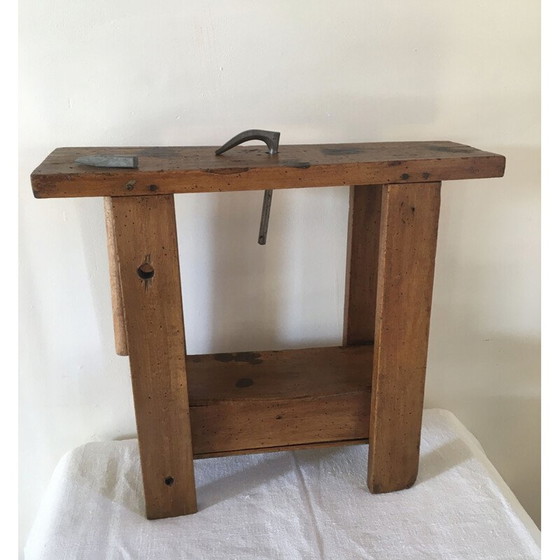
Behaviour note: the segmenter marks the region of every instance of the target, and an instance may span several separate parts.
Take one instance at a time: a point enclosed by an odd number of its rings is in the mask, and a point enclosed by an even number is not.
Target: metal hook
[[[253,140],[260,140],[266,143],[269,150],[268,153],[273,155],[278,153],[279,145],[280,132],[270,131],[255,129],[251,129],[242,132],[232,138],[221,147],[215,151],[215,155],[220,155],[232,148],[246,141]],[[267,236],[268,227],[271,205],[273,190],[267,189],[264,193],[258,241],[259,245],[265,245]]]
[[[214,152],[216,155],[220,155],[232,148],[244,142],[251,140],[260,140],[266,143],[266,144],[269,149],[268,153],[272,155],[278,153],[280,132],[270,131],[255,129],[251,129],[242,132],[232,138]]]

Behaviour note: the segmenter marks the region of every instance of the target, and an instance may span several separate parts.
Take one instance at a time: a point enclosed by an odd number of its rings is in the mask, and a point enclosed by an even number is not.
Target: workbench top
[[[431,182],[447,180],[502,177],[505,166],[505,158],[498,154],[482,151],[466,145],[445,141],[401,142],[289,145],[281,145],[278,153],[270,156],[262,144],[238,146],[220,156],[215,155],[216,146],[205,147],[65,147],[56,149],[32,172],[31,179],[34,195],[38,198],[88,197],[95,196],[135,196],[182,193],[236,191],[331,186]],[[101,168],[75,163],[75,159],[87,155],[137,155],[138,169]]]

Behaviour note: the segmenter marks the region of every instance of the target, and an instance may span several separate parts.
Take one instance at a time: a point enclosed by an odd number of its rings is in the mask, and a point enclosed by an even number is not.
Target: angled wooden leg
[[[440,199],[440,183],[422,183],[418,184],[396,184],[383,186],[381,205],[381,223],[379,245],[377,293],[375,320],[374,363],[370,420],[368,475],[367,480],[370,491],[377,493],[396,491],[412,486],[417,477],[428,340]]]
[[[113,197],[111,201],[115,244],[118,260],[129,355],[147,513],[149,519],[168,517],[197,512],[186,370],[186,354],[174,204],[172,194],[141,197]]]

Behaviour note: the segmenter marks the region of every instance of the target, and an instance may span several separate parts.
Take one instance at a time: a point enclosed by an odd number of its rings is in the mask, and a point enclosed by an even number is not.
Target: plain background
[[[251,1],[199,3],[172,0],[160,5],[145,1],[19,1],[20,114],[19,256],[20,266],[20,541],[25,540],[39,501],[57,461],[65,451],[89,441],[131,436],[135,430],[127,359],[114,355],[102,201],[98,199],[34,200],[28,175],[50,151],[59,146],[148,145],[217,145],[245,128],[281,130],[281,144],[296,143],[404,140],[453,140],[507,156],[506,176],[499,179],[444,183],[428,363],[426,405],[450,409],[477,436],[489,457],[535,521],[539,522],[540,494],[540,176],[540,64],[539,5],[533,1],[362,1],[347,3],[324,1],[268,3]],[[267,246],[256,245],[262,193],[199,194],[176,197],[188,350],[195,353],[339,344],[341,340],[348,191],[345,187],[275,192]]]

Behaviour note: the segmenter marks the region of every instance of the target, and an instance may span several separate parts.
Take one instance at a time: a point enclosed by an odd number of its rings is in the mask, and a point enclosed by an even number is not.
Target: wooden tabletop
[[[179,193],[237,191],[289,188],[443,181],[447,180],[502,177],[506,159],[500,155],[479,150],[469,146],[447,141],[406,142],[281,145],[278,154],[268,155],[265,145],[239,146],[219,156],[214,155],[217,147],[93,147],[57,148],[32,172],[31,181],[35,198],[47,198],[106,196],[131,196]],[[75,163],[75,159],[87,155],[137,155],[138,169],[99,168]]]

